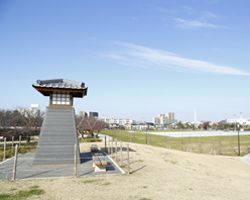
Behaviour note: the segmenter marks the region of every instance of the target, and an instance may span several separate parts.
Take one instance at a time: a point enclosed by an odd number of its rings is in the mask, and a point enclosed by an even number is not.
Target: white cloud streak
[[[226,75],[235,75],[250,76],[250,73],[246,72],[242,70],[230,67],[218,65],[209,62],[203,61],[184,58],[172,53],[168,52],[136,45],[129,43],[124,43],[118,42],[120,43],[116,43],[121,46],[123,50],[115,53],[103,55],[105,57],[115,60],[121,64],[126,65],[146,68],[154,70],[165,70],[188,71],[219,74]]]
[[[201,22],[202,21],[193,20],[195,21],[189,20],[185,20],[180,18],[176,18],[174,19],[177,23],[177,27],[184,28],[188,28],[186,29],[191,28],[213,28],[215,29],[221,27],[219,26],[214,24]]]

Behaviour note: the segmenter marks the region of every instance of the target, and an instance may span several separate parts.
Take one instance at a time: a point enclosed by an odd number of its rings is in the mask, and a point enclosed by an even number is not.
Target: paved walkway
[[[249,165],[250,165],[250,154],[249,154],[245,155],[245,156],[241,158],[243,162],[244,162]]]
[[[74,164],[48,165],[32,165],[34,157],[34,154],[18,154],[17,165],[16,180],[27,179],[32,179],[53,178],[70,177],[74,177]],[[103,153],[108,164],[106,168],[107,172],[98,172],[94,173],[94,167],[92,167],[93,163],[91,153],[89,152],[87,153],[81,153],[81,158],[82,164],[77,164],[77,176],[84,176],[105,175],[120,174],[124,173],[122,169],[120,169],[110,157]],[[0,180],[5,180],[9,179],[12,180],[13,172],[14,159],[12,158],[0,163]]]

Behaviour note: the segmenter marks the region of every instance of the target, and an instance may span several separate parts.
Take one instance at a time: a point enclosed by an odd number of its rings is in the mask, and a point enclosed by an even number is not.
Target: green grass
[[[143,186],[143,188],[147,188],[147,186]]]
[[[107,182],[105,183],[101,184],[105,186],[112,184],[109,182]]]
[[[214,148],[217,156],[218,155],[233,156],[237,156],[238,148],[238,136],[231,136],[199,137],[183,137],[177,138],[166,136],[153,135],[149,135],[149,141],[150,145],[160,147],[167,148],[171,147],[171,149],[186,151],[190,151],[190,147],[192,153],[210,154],[214,143]],[[124,142],[130,142],[130,138],[131,136],[131,141],[140,144],[146,144],[146,136],[145,131],[135,131],[130,132],[126,130],[104,130],[100,133],[112,136],[114,139],[121,140]],[[240,146],[241,156],[243,156],[250,153],[250,135],[240,135]],[[153,131],[156,132],[162,132],[160,131]]]
[[[142,200],[152,200],[148,198],[141,198],[143,199],[139,199]]]
[[[96,182],[98,180],[86,180],[82,182],[84,183],[84,184]]]
[[[31,196],[36,195],[41,195],[45,193],[44,190],[38,189],[38,186],[34,186],[30,187],[30,190],[26,191],[21,191],[23,190],[16,192],[18,193],[5,194],[1,194],[0,197],[1,200],[6,200],[4,199],[8,200],[21,199],[25,199]],[[15,191],[13,190],[12,190],[10,191]]]
[[[35,189],[39,188],[39,186],[31,186],[30,189]]]

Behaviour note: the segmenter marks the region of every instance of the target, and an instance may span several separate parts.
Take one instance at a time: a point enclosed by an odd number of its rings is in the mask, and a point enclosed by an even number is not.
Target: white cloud
[[[179,18],[178,18],[173,19],[177,22],[177,26],[181,28],[188,28],[186,29],[191,28],[216,28],[214,29],[221,27],[219,26],[214,24],[208,23],[203,22],[195,20],[194,21],[190,20],[186,20]]]
[[[123,43],[119,42],[117,44],[123,47],[123,51],[120,51],[115,53],[103,55],[105,57],[118,61],[120,64],[133,66],[147,68],[155,70],[166,70],[173,69],[179,71],[190,71],[210,73],[228,75],[237,75],[250,76],[250,73],[246,72],[242,70],[230,67],[218,65],[209,62],[203,61],[184,58],[173,53],[145,47],[136,45],[129,43]]]

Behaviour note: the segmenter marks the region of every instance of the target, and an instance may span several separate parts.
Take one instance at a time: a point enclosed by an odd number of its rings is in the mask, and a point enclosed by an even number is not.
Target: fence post
[[[106,134],[105,137],[105,152],[107,152],[106,147]]]
[[[183,152],[183,133],[181,133],[181,149]]]
[[[111,144],[111,155],[113,158],[113,139],[112,137]]]
[[[19,135],[19,147],[21,147],[21,135]]]
[[[14,136],[12,136],[12,149],[11,154],[13,157],[13,153],[14,143]]]
[[[191,136],[189,134],[189,151],[192,152],[191,145]]]
[[[202,153],[201,142],[201,136],[200,134],[199,143],[199,149],[200,153]]]
[[[171,149],[171,144],[170,133],[169,134],[169,149]]]
[[[110,154],[110,139],[108,139],[108,154]]]
[[[6,137],[4,137],[4,153],[3,160],[7,159],[6,158]]]
[[[213,155],[215,155],[214,142],[214,135],[213,138]]]
[[[115,157],[117,163],[117,140],[116,138],[115,145],[115,152],[116,156]]]
[[[130,173],[129,159],[129,144],[127,144],[127,162],[128,174]]]
[[[77,153],[77,146],[75,143],[74,148],[74,173],[75,179],[77,176],[77,155],[76,157]]]
[[[134,136],[133,141],[135,144],[135,128],[134,131]]]
[[[166,149],[166,133],[164,131],[164,146]]]
[[[220,147],[219,154],[221,154],[222,149],[221,136],[221,132],[220,135]]]
[[[12,180],[14,181],[16,177],[16,169],[17,159],[18,145],[16,145],[15,148],[15,154],[14,161],[13,174],[13,179]]]
[[[122,165],[122,141],[120,141],[120,165]]]

